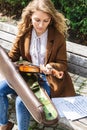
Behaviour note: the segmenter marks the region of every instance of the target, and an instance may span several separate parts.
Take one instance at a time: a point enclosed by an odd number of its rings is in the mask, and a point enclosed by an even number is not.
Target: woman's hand
[[[63,71],[59,71],[53,68],[52,67],[51,65],[47,64],[46,66],[42,65],[40,65],[40,68],[41,72],[42,72],[47,75],[51,74],[51,75],[55,76],[60,79],[62,79],[64,74],[64,72]]]
[[[46,66],[42,65],[40,65],[40,71],[47,75],[52,74],[52,68],[48,63]]]
[[[60,79],[62,79],[64,74],[64,72],[62,71],[60,71],[53,69],[53,75]]]

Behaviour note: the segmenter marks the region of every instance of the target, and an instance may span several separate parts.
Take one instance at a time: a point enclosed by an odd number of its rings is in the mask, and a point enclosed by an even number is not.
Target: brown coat
[[[71,79],[68,73],[67,72],[67,62],[66,47],[66,43],[64,37],[55,29],[51,27],[51,28],[48,29],[48,36],[47,49],[45,59],[45,64],[50,63],[52,66],[53,67],[57,70],[59,70],[64,71],[64,75],[63,79],[59,79],[54,76],[47,76],[47,79],[51,87],[51,97],[69,96],[74,96],[75,94],[75,93]],[[8,53],[10,58],[13,60],[11,61],[15,61],[19,60],[20,56],[22,56],[22,58],[27,60],[31,62],[32,62],[31,59],[29,52],[30,40],[31,35],[28,31],[28,33],[22,37],[21,37],[20,41],[15,43],[11,51]]]

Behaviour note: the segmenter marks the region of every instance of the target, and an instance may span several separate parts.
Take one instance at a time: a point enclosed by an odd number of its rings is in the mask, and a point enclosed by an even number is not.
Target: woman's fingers
[[[52,65],[51,67],[48,63],[46,66],[42,65],[40,65],[40,72],[41,72],[47,75],[52,74],[52,75],[58,77],[56,78],[62,79],[64,74],[64,72],[63,71],[59,71],[55,69],[52,68]]]

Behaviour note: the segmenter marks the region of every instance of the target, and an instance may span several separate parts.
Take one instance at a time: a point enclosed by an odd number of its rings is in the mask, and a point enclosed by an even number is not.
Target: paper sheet
[[[76,120],[87,116],[87,97],[85,96],[73,96],[75,97],[71,97],[59,98],[52,98],[52,100],[57,109],[59,113],[60,117],[66,117],[68,119],[72,120]]]

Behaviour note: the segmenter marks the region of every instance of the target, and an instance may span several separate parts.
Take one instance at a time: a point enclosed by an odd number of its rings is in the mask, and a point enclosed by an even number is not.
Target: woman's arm
[[[20,53],[19,42],[18,43],[14,43],[13,47],[12,48],[8,53],[9,58],[14,62],[19,60],[20,56]]]

